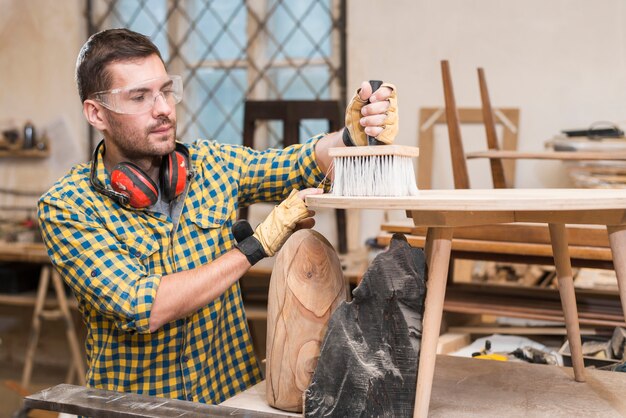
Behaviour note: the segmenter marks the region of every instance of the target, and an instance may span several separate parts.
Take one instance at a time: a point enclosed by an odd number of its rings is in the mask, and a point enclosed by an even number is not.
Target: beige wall
[[[493,105],[521,108],[519,149],[540,150],[545,141],[561,129],[584,127],[597,120],[609,120],[626,125],[626,5],[623,0],[536,0],[516,1],[487,0],[475,1],[453,0],[348,0],[348,79],[350,91],[363,79],[380,78],[393,81],[399,88],[401,126],[398,143],[417,145],[417,114],[420,107],[443,105],[439,60],[450,60],[458,106],[480,106],[475,68],[480,65],[486,69]],[[48,126],[59,138],[53,138],[53,156],[45,161],[0,161],[0,182],[3,187],[18,187],[36,190],[45,188],[75,162],[86,158],[87,128],[83,120],[74,84],[73,73],[76,55],[85,38],[84,0],[0,0],[0,77],[2,88],[0,96],[0,123],[10,118],[21,124],[29,118],[40,128]],[[569,185],[564,171],[559,162],[529,162],[518,164],[517,187],[552,187]],[[445,129],[436,131],[437,148],[434,163],[434,187],[452,188]],[[473,162],[470,171],[474,187],[491,187],[485,167]],[[375,233],[381,214],[366,212],[367,224],[357,241]],[[464,131],[469,150],[484,144],[482,130]],[[6,197],[0,194],[0,204],[6,203]]]
[[[352,87],[365,78],[382,78],[398,85],[401,126],[398,142],[416,146],[418,123],[417,114],[420,107],[444,106],[439,60],[447,58],[450,62],[458,106],[480,107],[476,67],[485,67],[493,106],[520,107],[519,150],[541,150],[547,140],[562,129],[584,127],[595,121],[607,120],[626,125],[626,3],[622,0],[536,0],[514,1],[488,0],[475,1],[455,0],[353,0],[348,2],[348,82]],[[556,187],[570,184],[560,162],[528,161],[517,164],[516,187]],[[433,187],[453,188],[447,143],[447,130],[442,127],[436,134],[437,147],[434,162]],[[472,187],[491,187],[485,161],[470,164]],[[484,131],[463,128],[466,151],[485,144]],[[378,215],[367,213],[368,222],[363,222],[363,237],[377,233],[371,218]]]
[[[32,191],[43,191],[75,163],[86,159],[87,128],[83,121],[82,112],[74,82],[74,65],[78,51],[83,42],[86,32],[83,14],[84,0],[51,1],[47,0],[0,0],[0,84],[2,88],[0,95],[0,125],[14,124],[21,127],[28,119],[34,123],[39,133],[46,131],[51,140],[51,156],[45,160],[20,160],[0,159],[0,187]],[[17,198],[0,193],[0,204],[34,205],[35,198]]]

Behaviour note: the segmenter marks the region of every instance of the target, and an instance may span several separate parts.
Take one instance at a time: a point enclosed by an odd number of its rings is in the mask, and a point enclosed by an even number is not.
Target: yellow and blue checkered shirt
[[[248,148],[202,140],[189,145],[191,167],[195,174],[188,184],[187,193],[179,197],[184,203],[176,231],[172,230],[176,222],[162,213],[124,207],[93,189],[90,180],[90,164],[77,165],[39,200],[39,218],[42,232],[51,260],[75,294],[87,328],[86,348],[89,366],[86,378],[90,387],[217,404],[261,380],[261,374],[254,354],[243,307],[239,284],[235,283],[222,295],[190,316],[170,322],[154,332],[149,332],[149,321],[152,305],[162,276],[207,264],[233,248],[234,241],[231,229],[238,207],[261,201],[281,201],[294,188],[314,187],[322,181],[323,175],[315,162],[314,148],[319,136],[304,143],[279,150],[256,151]],[[97,177],[104,186],[111,187],[100,153]]]

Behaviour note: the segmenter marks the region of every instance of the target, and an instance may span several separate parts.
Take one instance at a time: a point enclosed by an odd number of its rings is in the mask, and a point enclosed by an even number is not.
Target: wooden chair
[[[502,160],[518,160],[523,159],[546,160],[573,161],[619,161],[626,160],[626,152],[569,151],[548,151],[530,152],[506,151],[498,149],[498,143],[492,108],[487,85],[484,69],[477,68],[481,98],[483,115],[489,151],[467,153],[465,157],[469,159],[478,158],[488,158],[490,161],[492,177],[494,183],[494,187],[506,187],[512,183],[513,179],[506,179],[502,167]],[[449,68],[447,71],[449,76]]]
[[[612,155],[608,158],[606,153],[552,152],[523,153],[499,149],[493,112],[487,89],[484,70],[478,70],[483,116],[487,139],[487,151],[466,154],[464,150],[459,119],[448,62],[443,60],[441,64],[445,103],[445,108],[455,189],[470,189],[466,158],[489,158],[492,180],[495,188],[511,187],[512,179],[506,179],[503,160],[528,158],[565,160],[570,159],[624,159],[623,155]],[[549,236],[548,226],[543,224],[514,224],[456,228],[452,248],[452,258],[520,263],[553,265],[554,261]],[[452,279],[454,273],[451,267],[444,309],[451,312],[478,313],[562,321],[562,314],[558,292],[553,289],[525,288],[506,286],[487,286],[463,283],[454,283]],[[590,225],[567,226],[572,267],[614,269],[606,228]],[[598,326],[610,326],[625,325],[618,293],[577,290],[580,323]],[[390,239],[390,234],[394,232],[408,233],[409,242],[416,246],[424,246],[426,230],[421,228],[387,224],[382,226],[383,231],[378,237],[378,242],[383,245]]]
[[[283,122],[283,147],[299,143],[299,134],[302,120],[320,119],[329,121],[329,133],[338,130],[343,126],[343,112],[338,101],[328,100],[315,100],[311,101],[301,100],[269,100],[267,101],[246,101],[244,109],[243,146],[257,148],[254,139],[254,135],[258,121],[279,120]],[[346,214],[344,209],[336,209],[338,245],[338,251],[341,255],[347,252]],[[248,215],[248,208],[241,208],[239,218],[246,219]]]

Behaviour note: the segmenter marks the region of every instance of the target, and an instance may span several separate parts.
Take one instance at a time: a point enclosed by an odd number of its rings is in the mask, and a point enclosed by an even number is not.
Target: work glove
[[[236,247],[247,257],[252,266],[262,258],[274,256],[278,252],[285,242],[294,231],[297,223],[303,220],[311,215],[304,202],[298,195],[298,191],[294,189],[291,193],[288,198],[275,207],[265,220],[257,226],[256,230],[252,234],[252,229],[247,221],[239,221],[233,226],[233,233],[237,241]]]
[[[345,116],[345,127],[343,135],[343,141],[346,146],[364,146],[369,145],[365,128],[360,123],[361,118],[363,117],[362,108],[369,103],[369,100],[363,100],[360,95],[361,89],[358,89],[346,109]],[[384,112],[385,118],[381,126],[384,130],[375,138],[379,141],[389,145],[393,143],[398,131],[397,99],[396,88],[393,84],[387,83],[383,83],[380,87],[389,87],[392,91],[388,99],[389,105],[388,109]],[[369,114],[366,116],[375,116],[375,114]]]

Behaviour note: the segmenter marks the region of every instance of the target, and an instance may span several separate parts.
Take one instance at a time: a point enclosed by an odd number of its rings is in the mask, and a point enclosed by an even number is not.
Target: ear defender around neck
[[[183,151],[177,150],[163,158],[160,171],[160,180],[161,190],[164,196],[168,201],[172,200],[181,194],[185,188],[188,174],[187,163],[188,156]]]
[[[159,193],[159,187],[142,169],[132,162],[121,162],[114,167],[110,176],[111,188],[106,188],[96,179],[96,165],[98,150],[103,144],[103,140],[95,149],[92,165],[90,181],[97,191],[113,199],[122,205],[128,205],[137,209],[147,208],[153,205],[158,201]],[[184,192],[189,174],[188,165],[189,154],[185,145],[177,144],[175,151],[162,158],[159,176],[159,181],[164,200],[171,201]]]
[[[134,208],[146,208],[155,204],[158,200],[159,192],[158,187],[154,181],[142,170],[135,164],[128,162],[121,162],[115,166],[111,173],[110,179],[112,189],[117,193],[128,196],[128,204]]]

